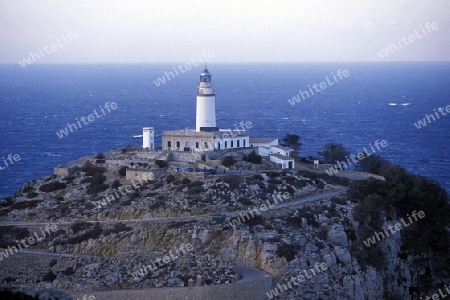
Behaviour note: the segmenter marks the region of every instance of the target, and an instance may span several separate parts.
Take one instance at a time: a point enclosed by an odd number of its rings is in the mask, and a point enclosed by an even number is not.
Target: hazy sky
[[[219,62],[273,62],[316,61],[407,61],[450,60],[450,0],[297,0],[257,1],[213,0],[209,1],[165,0],[0,0],[0,63],[15,63],[55,43],[52,50],[37,59],[37,63],[104,63],[187,62],[206,50],[213,50],[215,55],[210,61]],[[403,47],[397,50],[392,46],[389,55],[381,58],[377,53],[391,44],[397,43],[397,38]],[[424,35],[422,31],[427,22],[437,23],[438,28]],[[420,36],[406,46],[400,39],[416,33]],[[70,32],[79,32],[79,38],[71,41],[67,38]]]

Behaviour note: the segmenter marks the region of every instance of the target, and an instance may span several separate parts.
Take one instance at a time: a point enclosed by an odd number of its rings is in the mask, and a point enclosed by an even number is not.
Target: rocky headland
[[[36,290],[57,289],[69,292],[81,292],[179,287],[231,284],[243,278],[233,266],[257,268],[272,276],[271,297],[268,293],[265,299],[406,299],[431,294],[449,280],[448,195],[436,184],[393,165],[378,174],[387,178],[381,181],[367,176],[342,172],[341,176],[328,176],[323,170],[300,164],[295,170],[278,170],[269,162],[257,165],[243,161],[240,151],[207,158],[194,154],[181,155],[165,152],[146,152],[141,149],[125,148],[71,162],[55,169],[56,174],[26,183],[14,196],[0,201],[0,246],[4,254],[0,254],[1,286],[21,290]],[[423,211],[426,217],[368,247],[364,242],[414,211]],[[46,237],[31,243],[30,238],[47,226],[57,226]],[[236,157],[234,166],[226,168],[220,164],[225,155]],[[175,172],[175,167],[191,167],[200,172]],[[200,171],[207,168],[216,169],[215,175]],[[175,251],[188,245],[193,248],[189,251]],[[321,263],[326,269],[319,272],[317,268]],[[304,274],[303,280],[290,280]]]

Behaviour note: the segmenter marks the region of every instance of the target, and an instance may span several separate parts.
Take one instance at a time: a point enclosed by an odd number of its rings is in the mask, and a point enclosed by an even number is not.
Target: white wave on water
[[[62,155],[55,154],[48,152],[43,153],[44,155],[52,157],[59,157]]]

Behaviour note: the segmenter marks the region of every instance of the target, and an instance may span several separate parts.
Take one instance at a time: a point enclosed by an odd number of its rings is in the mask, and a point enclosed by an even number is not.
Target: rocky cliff
[[[3,199],[1,203],[1,247],[6,249],[0,264],[2,285],[26,289],[56,288],[69,291],[80,291],[118,289],[137,289],[188,286],[194,282],[207,285],[231,283],[239,279],[239,275],[232,269],[233,265],[258,268],[273,275],[273,289],[267,298],[283,299],[409,299],[430,293],[449,278],[444,270],[448,263],[445,258],[440,260],[439,273],[429,261],[436,261],[439,253],[429,247],[420,253],[406,249],[407,242],[429,217],[410,223],[409,227],[388,235],[387,228],[400,222],[405,216],[384,201],[377,208],[377,199],[369,201],[358,181],[300,169],[291,171],[255,170],[232,174],[207,175],[204,179],[189,179],[184,176],[174,176],[164,172],[157,177],[137,183],[124,179],[120,163],[105,165],[104,159],[92,158],[80,165],[75,173],[69,176],[50,176],[28,183],[11,198]],[[57,225],[58,229],[42,241],[28,247],[19,253],[9,250],[19,240],[32,236],[38,227],[47,224]],[[383,231],[386,235],[368,246],[366,240]],[[154,166],[150,160],[147,165],[139,161],[139,167],[151,170]],[[192,244],[192,251],[180,251],[180,246]],[[122,164],[131,169],[130,158],[121,159]],[[371,178],[370,185],[381,185],[385,184]],[[142,266],[153,265],[149,272],[142,272]],[[109,160],[115,160],[113,152],[106,155]]]

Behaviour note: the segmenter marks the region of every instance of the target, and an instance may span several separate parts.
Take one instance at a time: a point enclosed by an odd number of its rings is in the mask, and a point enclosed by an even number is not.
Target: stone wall
[[[267,299],[266,292],[270,291],[272,283],[272,279],[270,275],[259,276],[255,279],[246,279],[230,284],[226,284],[203,286],[183,287],[158,288],[143,290],[121,290],[109,291],[75,292],[72,293],[75,299],[81,299],[85,295],[91,295],[95,296],[95,300],[121,300],[125,299],[142,300],[209,300],[213,299],[218,300],[246,300]],[[240,273],[243,271],[252,269],[240,267],[235,268]],[[262,271],[254,270],[257,272],[262,273]]]
[[[54,175],[60,176],[64,177],[72,175],[78,170],[77,166],[73,166],[71,167],[55,167],[54,170]]]
[[[194,163],[198,161],[196,160],[201,160],[201,154],[194,153],[188,152],[172,151],[171,153],[170,160],[179,162]]]

